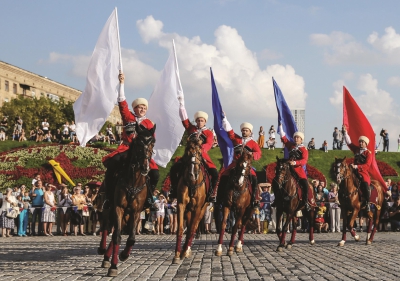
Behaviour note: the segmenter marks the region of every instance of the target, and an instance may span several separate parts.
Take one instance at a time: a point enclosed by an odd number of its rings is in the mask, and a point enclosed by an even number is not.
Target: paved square
[[[350,239],[344,247],[336,247],[342,235],[338,233],[315,234],[316,245],[312,246],[308,244],[308,234],[298,233],[298,241],[292,250],[279,253],[275,251],[278,244],[276,234],[246,234],[242,253],[217,258],[214,254],[217,238],[216,234],[204,235],[194,242],[192,257],[184,260],[180,265],[172,265],[176,237],[168,235],[161,236],[149,235],[137,235],[137,242],[129,259],[118,265],[119,275],[114,280],[262,280],[400,280],[399,266],[400,262],[400,233],[377,233],[374,244],[366,247],[364,240],[366,236],[365,232],[361,234],[362,242],[357,243]],[[67,236],[56,236],[54,237],[22,237],[0,238],[0,280],[109,280],[113,278],[106,277],[107,269],[100,268],[102,256],[95,254],[100,238],[92,236],[81,237]],[[224,250],[225,255],[228,237],[227,235]],[[123,236],[123,245],[125,244],[127,236]]]

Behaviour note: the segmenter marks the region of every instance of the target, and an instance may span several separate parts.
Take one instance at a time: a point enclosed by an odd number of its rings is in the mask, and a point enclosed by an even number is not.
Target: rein
[[[289,192],[284,187],[289,180],[290,178],[290,174],[289,167],[288,165],[284,165],[285,167],[285,174],[283,177],[281,172],[280,174],[279,172],[279,177],[277,181],[274,177],[273,181],[275,181],[278,185],[280,192],[286,194],[282,194],[283,199],[287,201],[289,201],[297,197],[297,188],[295,188],[295,192],[294,195],[290,195]]]
[[[339,191],[345,199],[349,199],[352,196],[359,193],[360,182],[357,178],[353,177],[355,176],[351,170],[350,170],[348,165],[347,164],[345,165],[340,165],[344,167],[343,168],[345,176],[340,173],[338,175],[338,179],[340,179],[340,181],[343,181],[344,185],[347,189],[347,193],[345,190],[339,188]],[[349,191],[350,181],[352,181],[353,185],[356,188],[352,191]]]
[[[184,175],[186,174],[184,171],[183,181],[185,185],[189,188],[190,193],[189,197],[193,197],[196,190],[198,188],[204,184],[205,184],[206,176],[206,170],[203,163],[203,159],[201,155],[201,153],[196,152],[192,152],[191,156],[187,155],[183,161],[190,164],[190,171],[188,167],[185,168],[185,171],[189,171],[189,174],[194,177],[195,183],[192,182],[194,181],[188,181],[186,176]],[[200,182],[197,182],[200,171],[204,171],[202,179]],[[194,170],[195,165],[199,165],[199,169],[196,173]],[[186,159],[190,157],[190,159],[191,160]],[[190,149],[189,151],[186,152],[190,152]]]

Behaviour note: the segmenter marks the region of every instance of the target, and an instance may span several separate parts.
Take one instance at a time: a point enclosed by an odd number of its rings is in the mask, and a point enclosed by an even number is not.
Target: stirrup
[[[207,200],[207,202],[211,203],[215,203],[218,201],[216,199],[218,198],[214,195],[210,195]]]

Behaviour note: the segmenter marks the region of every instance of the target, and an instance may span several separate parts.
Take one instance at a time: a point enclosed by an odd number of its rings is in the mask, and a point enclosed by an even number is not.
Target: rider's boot
[[[368,185],[366,185],[365,190],[365,201],[366,207],[365,209],[368,213],[370,210],[370,202],[369,204],[370,200],[371,192],[371,187]]]
[[[251,196],[251,203],[253,208],[259,208],[260,206],[259,200],[256,197],[257,193],[257,178],[255,176],[251,176],[252,193]]]
[[[217,194],[218,190],[218,184],[217,186],[218,178],[218,173],[216,169],[209,169],[209,173],[211,177],[210,188],[209,197],[208,195],[207,202],[213,203],[216,203]]]
[[[309,202],[308,201],[308,184],[307,180],[303,179],[302,178],[299,182],[300,185],[302,189],[302,199],[304,203],[307,210],[308,211],[312,210],[311,209],[311,206]]]

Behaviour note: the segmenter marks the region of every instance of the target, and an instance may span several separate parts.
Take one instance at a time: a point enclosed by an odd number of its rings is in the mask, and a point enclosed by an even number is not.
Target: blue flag
[[[223,157],[223,164],[224,168],[227,168],[233,160],[234,151],[233,144],[229,137],[227,133],[222,126],[222,120],[224,116],[222,108],[213,75],[211,67],[210,69],[211,78],[212,94],[212,104],[214,119],[214,130],[217,137],[219,147]]]

